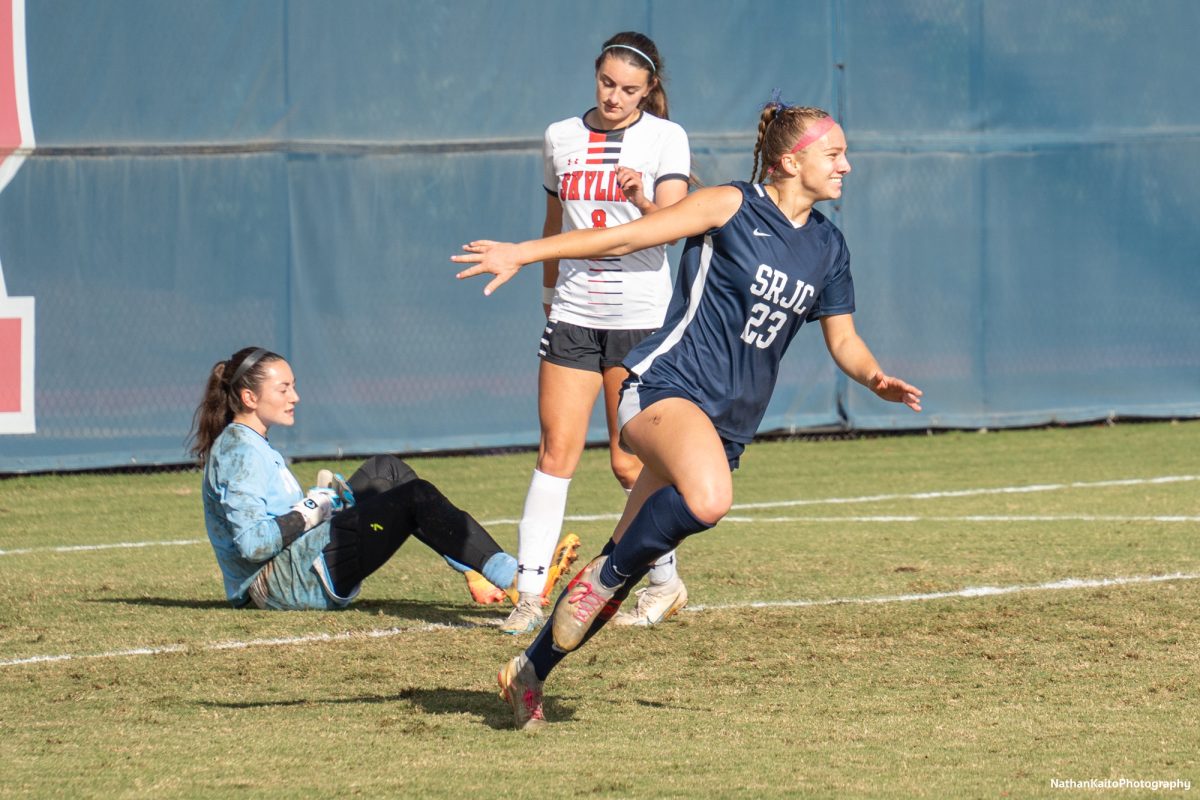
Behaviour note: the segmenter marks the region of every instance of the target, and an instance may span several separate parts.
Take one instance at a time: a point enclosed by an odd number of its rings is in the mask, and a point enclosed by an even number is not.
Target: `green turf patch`
[[[1200,780],[1193,722],[1200,709],[1194,682],[1200,671],[1200,550],[1196,549],[1199,423],[1154,424],[753,445],[735,478],[735,518],[683,545],[680,561],[693,606],[655,630],[607,630],[564,663],[547,684],[548,728],[534,738],[511,730],[508,707],[495,696],[495,671],[530,639],[503,637],[494,628],[504,611],[470,605],[461,578],[415,540],[367,583],[360,602],[342,613],[271,613],[228,609],[202,525],[196,473],[22,477],[0,483],[0,692],[0,796],[141,797],[462,797],[470,795],[636,797],[1062,797],[1052,780]],[[511,546],[533,455],[413,459],[414,466]],[[602,451],[588,451],[572,486],[569,515],[616,515],[622,500]],[[613,521],[570,521],[589,555],[600,547]],[[1102,580],[1174,575],[1179,579],[1101,585]],[[937,596],[994,586],[1009,594]],[[303,483],[325,463],[294,467]],[[59,552],[55,547],[143,545]]]

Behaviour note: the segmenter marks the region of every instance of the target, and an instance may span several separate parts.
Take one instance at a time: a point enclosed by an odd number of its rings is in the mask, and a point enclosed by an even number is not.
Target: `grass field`
[[[687,541],[679,559],[693,602],[678,618],[652,630],[608,630],[564,662],[547,684],[549,728],[533,736],[510,730],[510,711],[496,695],[496,669],[527,643],[493,629],[504,612],[469,604],[461,579],[415,540],[366,585],[360,602],[339,613],[273,613],[228,609],[200,515],[197,473],[16,477],[0,483],[0,797],[181,797],[1047,797],[1077,794],[1053,781],[1200,781],[1200,542],[1200,421],[827,441],[761,442],[750,447],[735,478],[735,510],[715,530]],[[411,460],[415,468],[478,518],[511,550],[533,454]],[[589,450],[572,487],[569,527],[583,537],[585,557],[600,549],[622,501],[603,452]],[[325,463],[301,463],[293,470],[307,483]]]

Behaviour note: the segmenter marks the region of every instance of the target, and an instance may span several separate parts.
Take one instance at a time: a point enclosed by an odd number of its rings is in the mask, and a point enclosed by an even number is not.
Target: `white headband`
[[[603,52],[616,48],[621,48],[629,50],[642,57],[650,66],[650,71],[655,74],[656,68],[653,60],[643,52],[635,47],[625,44],[612,44],[603,48]]]

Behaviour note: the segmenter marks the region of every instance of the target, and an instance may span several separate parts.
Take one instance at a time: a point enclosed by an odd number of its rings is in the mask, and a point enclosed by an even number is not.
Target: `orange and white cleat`
[[[549,605],[551,596],[560,580],[567,575],[578,557],[578,551],[581,545],[579,537],[572,533],[567,533],[557,544],[547,571],[546,583],[541,593],[541,604],[544,608]]]
[[[480,573],[474,570],[469,570],[464,573],[468,589],[474,602],[479,604],[486,605],[503,603],[510,600],[508,593],[491,583]]]

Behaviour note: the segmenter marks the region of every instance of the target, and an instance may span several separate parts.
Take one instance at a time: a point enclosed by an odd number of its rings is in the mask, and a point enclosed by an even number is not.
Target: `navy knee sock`
[[[635,572],[647,569],[657,560],[673,550],[688,536],[714,527],[697,519],[688,507],[679,491],[671,484],[648,497],[599,573],[599,581],[610,588],[629,581]]]
[[[674,486],[666,486],[649,497],[624,534],[620,543],[608,542],[600,554],[611,556],[600,571],[599,580],[609,587],[619,586],[612,600],[619,605],[646,574],[655,561],[674,549],[685,537],[714,527],[697,519]],[[553,610],[547,622],[533,642],[525,652],[539,679],[544,680],[552,670],[568,654],[554,647],[552,632]],[[600,615],[581,641],[580,647],[608,622],[608,616]],[[554,606],[563,600],[565,589]]]

